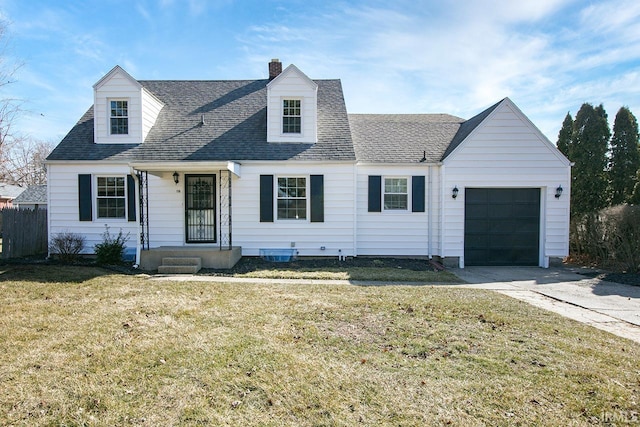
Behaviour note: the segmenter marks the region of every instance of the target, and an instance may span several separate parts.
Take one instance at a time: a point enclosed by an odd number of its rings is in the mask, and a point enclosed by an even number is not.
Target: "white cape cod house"
[[[269,62],[270,79],[226,81],[138,81],[117,65],[94,85],[94,104],[48,157],[49,236],[69,230],[87,237],[86,253],[101,241],[106,224],[112,232],[131,233],[130,247],[136,249],[136,261],[144,269],[155,270],[166,256],[198,256],[204,268],[230,268],[242,256],[259,256],[262,249],[292,249],[300,256],[392,256],[437,258],[452,266],[479,265],[530,265],[548,267],[550,259],[568,255],[570,163],[507,97],[469,120],[445,114],[347,114],[340,80],[312,80],[292,64],[283,70],[280,61]]]

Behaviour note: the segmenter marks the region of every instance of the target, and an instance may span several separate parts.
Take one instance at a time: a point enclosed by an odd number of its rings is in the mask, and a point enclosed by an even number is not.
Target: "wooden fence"
[[[47,222],[47,209],[26,209],[6,208],[1,211],[2,221],[2,258],[6,259],[11,258],[16,258],[34,255],[45,254],[48,252]]]

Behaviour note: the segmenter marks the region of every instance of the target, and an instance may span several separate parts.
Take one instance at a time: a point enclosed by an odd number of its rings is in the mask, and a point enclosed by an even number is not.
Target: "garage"
[[[508,265],[535,266],[539,265],[540,217],[540,188],[465,188],[465,210],[464,253],[465,265],[501,266]]]

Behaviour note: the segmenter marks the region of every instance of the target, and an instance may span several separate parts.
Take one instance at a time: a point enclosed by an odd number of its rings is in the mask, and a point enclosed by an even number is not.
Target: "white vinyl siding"
[[[423,257],[439,255],[437,251],[439,244],[439,216],[438,167],[425,165],[381,165],[359,165],[357,171],[357,247],[358,255],[367,256],[416,256]],[[401,210],[385,210],[381,213],[368,211],[368,179],[370,175],[382,175],[382,189],[384,193],[385,179],[391,177],[401,177],[407,180],[407,209]],[[411,212],[411,176],[425,176],[425,212]],[[432,180],[428,178],[432,168]]]
[[[562,257],[568,255],[569,205],[570,194],[569,167],[553,148],[510,102],[505,102],[451,155],[445,161],[444,174],[445,178],[444,191],[444,231],[443,249],[445,256],[464,257],[464,221],[465,187],[486,188],[541,188],[541,266],[545,257]],[[555,199],[555,189],[561,184],[565,191],[559,199]],[[458,186],[459,194],[455,200],[451,196],[451,191],[454,186]]]
[[[116,67],[99,82],[94,88],[94,142],[99,143],[139,143],[143,142],[157,118],[163,104],[122,70]],[[112,128],[111,101],[127,101],[126,133],[113,133]],[[113,117],[121,119],[124,117]]]
[[[130,172],[127,165],[104,165],[88,163],[82,164],[48,164],[48,183],[49,201],[48,206],[49,228],[49,236],[64,232],[71,232],[80,234],[86,237],[86,241],[83,253],[93,253],[95,244],[102,242],[105,225],[109,225],[111,231],[117,233],[122,230],[124,234],[130,233],[130,238],[126,246],[135,247],[138,234],[137,221],[128,222],[125,217],[117,218],[97,218],[95,201],[97,192],[97,177],[116,176],[124,177]],[[79,221],[78,174],[93,174],[92,180],[93,184],[92,195],[94,206],[94,221]]]
[[[301,256],[352,256],[354,252],[354,196],[353,163],[316,163],[294,162],[281,163],[277,162],[244,162],[242,166],[242,178],[233,180],[233,245],[242,246],[243,256],[259,256],[259,248],[292,248],[292,243]],[[277,177],[295,177],[317,175],[324,175],[324,222],[315,222],[277,219],[273,222],[260,222],[260,175],[273,174],[275,181],[273,187],[277,187]]]
[[[289,142],[312,143],[317,142],[317,84],[312,81],[297,68],[292,65],[285,69],[282,73],[268,84],[267,89],[267,142]],[[284,112],[284,101],[292,101],[298,101],[300,106],[299,113],[300,128],[287,128],[291,132],[286,132],[283,126]],[[298,111],[288,111],[289,113]]]
[[[149,132],[153,126],[160,112],[163,107],[162,103],[145,89],[143,87],[142,92],[142,141],[145,141],[147,136]]]

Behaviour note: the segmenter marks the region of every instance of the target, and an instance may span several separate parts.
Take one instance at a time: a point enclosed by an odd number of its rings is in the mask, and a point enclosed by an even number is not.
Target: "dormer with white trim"
[[[272,79],[267,85],[267,141],[285,143],[317,143],[317,95],[318,85],[309,78],[294,65],[290,65],[283,71],[274,76],[271,70],[281,68],[278,59],[273,59],[270,65],[270,75]]]
[[[142,85],[119,66],[116,66],[94,85],[94,143],[117,143],[138,144],[143,142],[154,124],[163,105],[154,95],[145,89]]]

